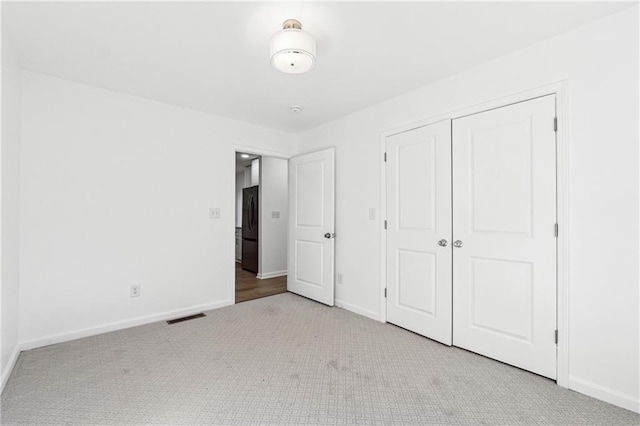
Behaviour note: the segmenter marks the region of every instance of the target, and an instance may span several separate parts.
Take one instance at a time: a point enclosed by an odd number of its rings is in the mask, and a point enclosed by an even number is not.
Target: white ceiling
[[[3,31],[13,46],[19,63],[26,69],[277,129],[293,132],[306,130],[544,39],[630,6],[635,3],[427,2],[303,2],[299,3],[243,2],[46,2],[42,3],[2,2]],[[269,39],[286,18],[297,18],[316,39],[318,64],[311,72],[300,75],[286,75],[271,68],[269,54]],[[304,106],[303,112],[294,116],[288,109],[292,105]]]

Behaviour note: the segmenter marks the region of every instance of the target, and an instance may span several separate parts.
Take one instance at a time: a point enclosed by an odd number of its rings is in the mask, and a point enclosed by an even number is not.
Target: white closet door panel
[[[555,111],[555,96],[548,96],[453,120],[453,239],[462,241],[462,247],[453,249],[453,319],[453,344],[551,378],[556,378],[556,240],[554,232],[556,220],[556,172],[554,123]]]
[[[387,144],[387,321],[446,344],[451,345],[451,248],[450,244],[451,224],[451,122],[447,120],[388,137]],[[440,239],[445,239],[448,243],[446,247],[438,245]]]

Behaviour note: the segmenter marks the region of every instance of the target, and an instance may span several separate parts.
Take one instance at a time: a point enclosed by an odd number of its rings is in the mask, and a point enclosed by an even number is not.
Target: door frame
[[[235,169],[236,153],[238,152],[242,152],[255,155],[288,160],[294,156],[293,154],[248,146],[246,145],[232,144],[229,156],[233,171],[230,181],[234,183],[234,190],[232,191],[232,207],[236,205],[235,181],[236,167]],[[235,271],[236,263],[234,254],[233,262],[229,263],[232,269],[232,277],[234,277],[229,286],[228,290],[230,305],[236,304],[235,295],[236,284],[235,279]],[[230,252],[235,254],[235,213],[234,211],[233,230],[233,237]],[[260,186],[259,193],[259,205],[261,209],[262,198],[261,193],[262,188]],[[263,173],[261,169],[259,173]]]
[[[557,328],[558,332],[557,355],[557,385],[565,388],[569,387],[569,285],[570,281],[569,266],[569,237],[570,233],[569,212],[569,137],[568,80],[562,80],[557,82],[505,96],[488,100],[471,106],[455,110],[429,118],[405,124],[380,133],[380,193],[382,222],[386,219],[387,204],[386,181],[386,165],[384,159],[387,137],[447,119],[451,120],[549,95],[556,95],[556,113],[558,124],[556,135],[556,207],[558,227],[557,248]],[[387,322],[387,315],[385,291],[387,285],[386,270],[387,255],[386,250],[387,241],[386,232],[382,230],[380,240],[380,286],[379,290],[381,321]]]

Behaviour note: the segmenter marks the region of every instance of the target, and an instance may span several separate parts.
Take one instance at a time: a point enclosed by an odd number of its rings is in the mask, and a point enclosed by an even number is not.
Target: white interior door
[[[287,287],[289,291],[331,306],[334,304],[334,266],[335,180],[335,150],[333,148],[296,157],[289,160],[289,227],[288,250],[288,270]]]
[[[555,99],[552,95],[468,116],[453,121],[453,239],[459,241],[453,248],[453,295],[454,305],[453,344],[550,378],[556,378],[556,245],[555,228],[556,220]]]
[[[388,137],[387,144],[387,321],[446,344],[450,345],[452,339],[451,296],[452,251],[450,243],[451,229],[451,121],[447,120]]]

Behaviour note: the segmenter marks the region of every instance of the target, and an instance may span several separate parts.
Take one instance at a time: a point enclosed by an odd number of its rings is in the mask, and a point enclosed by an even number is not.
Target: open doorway
[[[287,160],[259,155],[246,152],[236,152],[236,177],[235,182],[236,194],[235,237],[235,299],[236,303],[286,292],[287,282],[287,240],[288,184],[287,179],[288,167]]]

